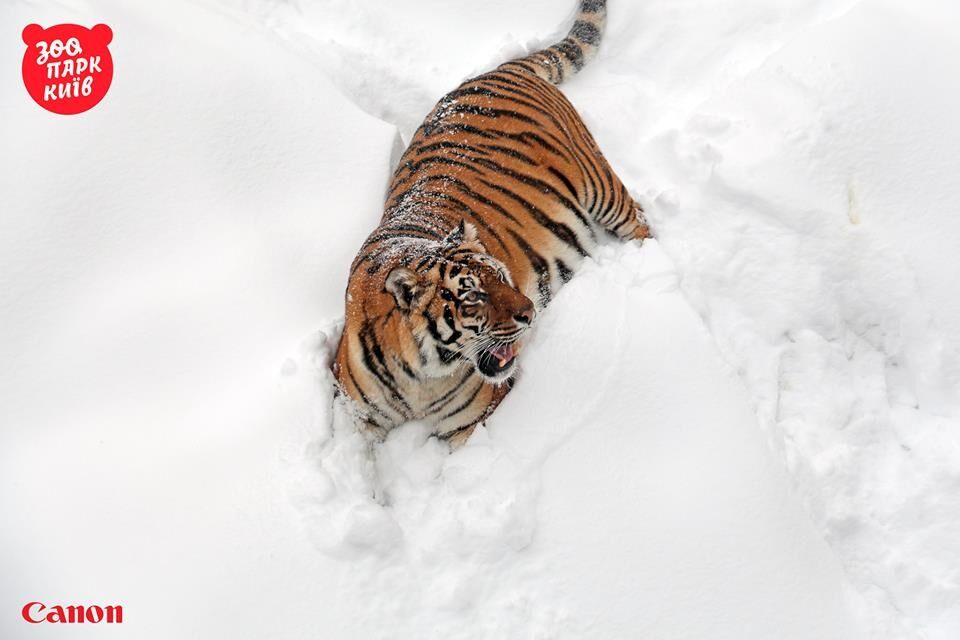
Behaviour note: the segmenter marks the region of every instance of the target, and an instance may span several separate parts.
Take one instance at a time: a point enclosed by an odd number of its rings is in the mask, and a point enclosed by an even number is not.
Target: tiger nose
[[[513,317],[517,323],[525,325],[530,325],[535,317],[535,310],[532,302],[528,300],[525,306],[522,307]]]

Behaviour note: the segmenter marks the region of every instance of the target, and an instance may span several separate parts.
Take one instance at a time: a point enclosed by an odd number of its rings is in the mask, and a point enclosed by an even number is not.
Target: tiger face
[[[386,280],[386,290],[393,295],[419,345],[421,361],[428,373],[437,376],[446,375],[463,361],[469,362],[485,380],[495,383],[504,382],[514,374],[522,342],[535,317],[534,303],[515,287],[508,269],[485,251],[472,225],[462,223],[440,245],[437,255],[427,256],[411,266],[394,268]]]

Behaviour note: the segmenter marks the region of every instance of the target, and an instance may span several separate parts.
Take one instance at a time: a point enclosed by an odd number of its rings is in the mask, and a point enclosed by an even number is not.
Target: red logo
[[[29,94],[37,104],[51,112],[67,115],[77,114],[88,110],[101,101],[109,89],[113,75],[112,57],[107,45],[112,41],[113,32],[106,24],[98,24],[89,29],[76,24],[60,24],[45,29],[36,24],[30,24],[23,29],[22,37],[27,46],[23,59],[22,72],[24,84]]]
[[[30,602],[23,606],[21,613],[24,620],[30,623],[36,624],[44,622],[53,623],[65,623],[69,624],[80,623],[123,623],[123,611],[121,605],[102,606],[94,605],[90,606],[74,605],[67,606],[55,605],[49,607],[40,602]]]

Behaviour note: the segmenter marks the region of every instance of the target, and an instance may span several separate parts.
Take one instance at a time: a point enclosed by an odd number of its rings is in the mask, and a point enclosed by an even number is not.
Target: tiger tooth
[[[497,350],[496,356],[499,362],[499,367],[504,368],[508,362],[514,358],[516,354],[516,351],[513,345],[506,345]]]

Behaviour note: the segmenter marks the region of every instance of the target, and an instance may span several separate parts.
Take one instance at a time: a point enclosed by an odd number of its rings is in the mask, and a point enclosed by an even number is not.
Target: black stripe
[[[348,359],[346,363],[347,374],[360,396],[363,403],[372,410],[390,422],[393,422],[393,419],[381,410],[378,406],[371,402],[364,392],[361,386],[354,376]]]
[[[594,206],[591,212],[598,221],[600,216],[605,215],[605,213],[608,209],[609,205],[607,203],[608,199],[606,185],[605,181],[603,179],[603,175],[598,175],[598,180],[599,192],[596,197],[593,204]],[[598,209],[602,208],[604,213],[603,213],[598,216]]]
[[[473,250],[465,248],[457,248],[452,251],[448,252],[446,255],[447,258],[454,261],[460,258],[467,258],[473,254]]]
[[[422,234],[428,238],[438,240],[444,236],[436,230],[408,223],[403,223],[397,224],[388,222],[377,229],[377,233],[369,237],[362,245],[361,251],[383,240],[410,237],[410,233],[417,233]]]
[[[382,374],[383,378],[389,382],[391,390],[394,391],[397,397],[406,408],[410,407],[402,397],[396,385],[396,380],[389,368],[383,351],[372,330],[368,325],[365,330],[362,327],[360,335],[361,345],[365,351],[368,347],[365,340],[369,339],[369,346]],[[374,371],[376,376],[376,368]]]
[[[527,63],[522,60],[514,60],[501,66],[517,66],[521,68],[534,75],[537,75],[537,70],[534,66]]]
[[[583,50],[575,40],[567,38],[554,46],[554,49],[560,52],[572,65],[576,71],[580,71],[585,64]]]
[[[398,311],[398,307],[393,307],[379,320],[381,325],[385,327],[390,320],[394,313]]]
[[[362,350],[362,359],[366,368],[380,382],[382,386],[389,390],[394,400],[398,401],[407,412],[397,411],[402,415],[412,415],[412,409],[396,386],[396,381],[387,366],[381,349],[370,334],[368,326],[364,325],[359,332],[358,336]],[[373,349],[366,342],[370,336]],[[374,359],[382,365],[382,370],[375,364]]]
[[[399,355],[394,355],[394,359],[403,372],[410,378],[415,380],[419,380],[419,378],[413,370],[411,366]]]
[[[445,341],[446,345],[452,343],[458,340],[462,336],[462,332],[456,329],[452,312],[448,306],[444,306],[443,318],[447,325],[451,329],[452,333],[449,339]]]
[[[453,362],[456,358],[456,352],[441,346],[437,345],[436,347],[436,351],[440,360],[445,364],[449,364]]]
[[[424,314],[424,318],[426,319],[428,331],[435,341],[442,342],[442,338],[438,330],[435,320],[430,316]]]
[[[542,54],[549,59],[549,63],[552,68],[555,69],[558,77],[557,84],[562,83],[565,77],[565,67],[559,53],[552,47],[543,51]]]
[[[417,147],[415,151],[417,155],[443,149],[465,150],[482,155],[488,155],[482,150],[464,143],[447,141],[441,141]]]
[[[600,42],[602,34],[597,26],[590,22],[581,20],[577,20],[570,31],[570,36],[583,43],[593,46],[598,46]]]
[[[580,202],[576,189],[573,184],[566,175],[561,172],[554,167],[548,166],[546,170],[559,179],[567,188],[573,198]]]
[[[617,192],[613,187],[614,183],[614,179],[610,171],[609,166],[602,166],[603,170],[610,187],[609,202],[607,198],[606,191],[604,189],[604,196],[602,200],[603,211],[599,215],[595,214],[596,219],[603,224],[607,220],[609,215],[616,212],[618,203]],[[598,163],[602,165],[605,163]]]
[[[501,137],[517,141],[528,146],[534,146],[530,141],[532,140],[538,146],[558,156],[567,157],[560,150],[560,148],[549,142],[540,134],[528,131],[520,133],[499,132]],[[558,140],[558,144],[562,144]]]
[[[442,164],[461,167],[470,170],[480,175],[484,175],[482,171],[471,165],[460,161],[440,156],[429,156],[415,163],[409,161],[402,166],[410,172],[407,177],[394,180],[394,184],[403,184],[409,180],[423,168],[436,164]],[[465,158],[466,156],[460,156]]]
[[[416,264],[415,269],[417,271],[428,271],[433,268],[439,258],[429,255],[422,259]]]
[[[488,150],[507,155],[524,163],[533,166],[538,167],[541,163],[527,155],[512,148],[499,145],[488,144],[484,143],[481,146]]]
[[[500,109],[470,104],[455,104],[448,110],[444,112],[444,116],[464,114],[474,115],[493,119],[506,118],[515,120],[526,123],[540,126],[542,124],[531,117],[514,110],[508,109]]]
[[[460,381],[455,386],[442,396],[429,405],[426,411],[431,414],[437,412],[449,403],[455,395],[461,389],[468,379],[472,377],[474,372],[473,369],[468,367],[467,371]]]
[[[451,337],[445,340],[444,340],[439,332],[436,320],[433,317],[423,314],[427,321],[427,328],[434,340],[444,345],[450,344],[455,340],[461,336],[460,332],[455,330]],[[444,359],[444,362],[452,361],[452,358],[446,360],[442,354],[440,359]],[[438,350],[442,348],[445,352],[451,350],[438,346]]]
[[[472,421],[464,426],[459,427],[438,435],[438,439],[446,441],[450,439],[457,434],[464,431],[469,428],[477,426],[480,423]]]
[[[457,123],[451,123],[443,121],[432,123],[424,123],[421,127],[422,135],[426,137],[438,135],[445,133],[468,133],[479,136],[483,138],[491,139],[495,137],[485,129],[482,129],[472,125]]]
[[[566,263],[559,259],[555,259],[555,265],[556,267],[562,282],[565,283],[569,282],[572,278],[573,274],[572,270],[566,265]]]
[[[579,11],[582,13],[597,13],[605,11],[606,5],[606,0],[581,0]]]
[[[540,308],[547,306],[552,298],[552,293],[550,285],[551,278],[547,261],[535,251],[531,245],[521,236],[511,229],[510,232],[513,237],[529,260],[534,270],[538,276],[538,289],[541,299],[541,303]]]
[[[485,384],[482,380],[470,396],[468,400],[443,416],[440,420],[445,420],[453,416],[467,408],[473,403],[479,393],[484,388]]]
[[[441,100],[441,104],[446,104],[448,101],[452,103],[457,99],[461,97],[477,95],[498,98],[503,96],[485,87],[471,84],[475,81],[471,81],[464,83],[461,87],[446,94]]]

